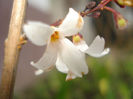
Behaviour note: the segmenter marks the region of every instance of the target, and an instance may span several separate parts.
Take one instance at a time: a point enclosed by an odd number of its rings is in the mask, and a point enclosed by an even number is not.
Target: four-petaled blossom
[[[70,8],[68,13],[66,17],[61,24],[57,27],[50,26],[40,22],[28,22],[28,24],[25,24],[24,27],[24,31],[29,40],[33,43],[40,46],[47,45],[45,53],[43,55],[39,61],[35,63],[31,61],[31,65],[37,68],[39,70],[35,73],[38,74],[43,73],[41,72],[51,69],[55,64],[56,66],[56,67],[60,72],[67,73],[67,75],[66,80],[70,80],[75,78],[78,77],[82,77],[83,74],[87,74],[88,72],[88,67],[85,60],[85,56],[83,52],[68,39],[64,37],[68,36],[72,36],[75,35],[82,29],[84,22],[82,17],[81,16],[81,15],[71,8]],[[97,46],[97,44],[93,44],[92,47]],[[104,43],[102,47],[104,48]],[[98,44],[98,46],[97,49],[99,46]],[[102,41],[101,43],[103,43]],[[93,54],[93,51],[92,52]]]

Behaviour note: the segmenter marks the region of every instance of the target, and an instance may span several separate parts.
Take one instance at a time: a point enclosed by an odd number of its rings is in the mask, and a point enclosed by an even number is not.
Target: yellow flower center
[[[72,41],[73,39],[73,43],[77,43],[81,42],[82,38],[81,36],[77,34],[78,35],[74,35]]]
[[[120,5],[124,5],[124,0],[117,0],[117,1]]]
[[[59,33],[60,32],[56,31],[51,35],[51,42],[55,42],[59,40]]]

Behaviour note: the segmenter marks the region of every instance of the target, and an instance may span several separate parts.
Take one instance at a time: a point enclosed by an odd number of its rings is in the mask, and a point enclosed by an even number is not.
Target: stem
[[[83,17],[95,11],[103,9],[105,5],[106,5],[113,0],[102,0],[99,5],[94,8],[90,10],[85,12],[81,12],[81,16]]]
[[[112,1],[113,0],[103,0],[103,2],[101,2],[103,6],[107,5],[108,3]]]
[[[8,35],[7,39],[5,41],[5,45],[4,60],[4,64],[2,74],[2,76],[0,88],[0,99],[11,99],[13,95],[14,84],[15,82],[17,66],[18,58],[20,50],[19,48],[18,50],[18,45],[20,41],[21,31],[22,33],[22,26],[24,18],[26,6],[27,0],[14,0],[12,12],[10,23]]]
[[[93,9],[89,11],[85,12],[81,12],[81,14],[79,14],[83,17],[99,9],[98,6]]]
[[[109,11],[113,13],[115,15],[119,15],[121,14],[112,8],[105,6],[104,9]]]

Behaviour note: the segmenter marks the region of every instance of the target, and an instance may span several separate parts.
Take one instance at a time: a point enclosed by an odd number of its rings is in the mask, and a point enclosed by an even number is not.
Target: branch
[[[20,42],[20,38],[22,30],[22,26],[24,18],[26,6],[27,0],[14,0],[12,12],[9,28],[8,36],[6,40],[5,41],[5,45],[4,60],[4,64],[2,74],[2,76],[0,88],[0,99],[11,99],[13,95],[14,84],[15,82],[17,66],[18,58],[20,50],[18,46],[18,45]]]

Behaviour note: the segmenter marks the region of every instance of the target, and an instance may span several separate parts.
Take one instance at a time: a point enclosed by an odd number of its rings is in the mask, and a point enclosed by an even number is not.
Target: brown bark
[[[20,38],[22,30],[22,26],[24,18],[26,6],[27,0],[14,0],[13,6],[12,13],[10,21],[8,36],[6,40],[5,41],[5,46],[4,59],[4,63],[1,80],[0,89],[0,99],[11,99],[13,95],[14,84],[15,82],[16,73],[18,58],[20,50],[18,46],[20,42]]]

